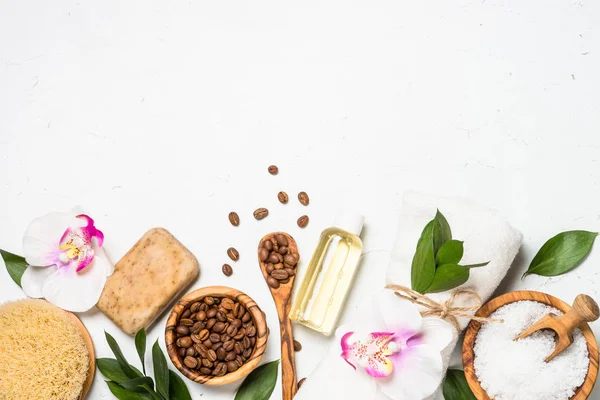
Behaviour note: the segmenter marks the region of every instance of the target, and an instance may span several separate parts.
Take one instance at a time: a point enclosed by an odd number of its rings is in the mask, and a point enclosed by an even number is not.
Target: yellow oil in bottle
[[[290,319],[326,335],[330,335],[334,330],[358,268],[362,251],[362,241],[359,236],[363,220],[362,216],[346,216],[340,220],[346,221],[323,231],[315,251],[308,265],[307,270],[292,304]],[[348,230],[341,229],[345,224]]]

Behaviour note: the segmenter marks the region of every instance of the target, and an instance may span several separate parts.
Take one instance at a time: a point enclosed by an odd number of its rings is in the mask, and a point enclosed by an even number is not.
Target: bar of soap
[[[144,235],[115,266],[115,271],[108,279],[97,306],[100,310],[127,334],[134,335],[142,328],[148,328],[172,301],[182,293],[199,275],[199,263],[193,254],[171,234],[163,228],[153,228]]]

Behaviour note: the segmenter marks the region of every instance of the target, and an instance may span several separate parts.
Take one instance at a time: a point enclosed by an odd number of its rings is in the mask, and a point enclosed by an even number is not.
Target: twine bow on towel
[[[461,330],[457,317],[462,317],[481,322],[504,322],[500,320],[473,315],[482,305],[481,297],[476,292],[465,290],[458,290],[452,293],[449,299],[442,303],[439,303],[424,295],[407,287],[393,284],[388,284],[386,288],[394,291],[394,294],[413,303],[426,308],[426,310],[420,312],[422,316],[436,316],[449,322],[454,326],[460,334]],[[470,298],[475,301],[474,305],[469,307],[459,307],[453,306],[454,301],[460,297]]]

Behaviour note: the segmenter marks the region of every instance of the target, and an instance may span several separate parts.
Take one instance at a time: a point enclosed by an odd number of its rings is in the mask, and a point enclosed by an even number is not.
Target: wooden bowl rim
[[[91,336],[89,332],[81,320],[74,313],[64,310],[63,310],[72,323],[76,326],[80,333],[88,350],[89,358],[89,366],[87,375],[86,379],[83,384],[82,391],[78,399],[85,399],[88,393],[91,388],[95,374],[96,366],[95,350]]]
[[[173,308],[168,318],[165,331],[165,341],[169,357],[176,368],[185,376],[189,379],[197,383],[212,386],[221,386],[227,384],[232,383],[245,377],[257,367],[264,354],[268,337],[268,329],[265,316],[256,302],[246,294],[234,288],[223,286],[209,286],[194,290],[181,298]],[[250,360],[237,370],[219,377],[209,376],[204,375],[189,369],[180,361],[177,351],[175,329],[180,315],[185,309],[187,305],[198,300],[202,299],[207,296],[226,297],[238,301],[244,305],[251,314],[257,329],[256,342]]]
[[[540,302],[547,305],[557,308],[565,313],[571,308],[571,305],[551,295],[542,292],[522,290],[510,292],[499,296],[489,301],[480,308],[476,314],[477,316],[488,317],[499,308],[503,306],[514,302],[527,300]],[[467,381],[473,393],[478,400],[492,400],[481,386],[474,369],[474,346],[476,337],[481,326],[480,322],[471,320],[466,331],[463,343],[462,356],[464,372]],[[586,340],[589,356],[589,367],[584,382],[579,386],[570,400],[586,400],[593,388],[597,378],[598,372],[598,346],[593,332],[587,323],[583,323],[580,328]]]

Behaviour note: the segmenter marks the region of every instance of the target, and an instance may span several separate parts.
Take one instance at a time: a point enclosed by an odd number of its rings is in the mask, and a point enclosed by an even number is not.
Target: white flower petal
[[[23,240],[23,254],[28,264],[36,266],[46,266],[51,265],[54,258],[53,256],[58,250],[58,245],[61,238],[66,229],[70,226],[77,226],[77,220],[74,213],[70,212],[66,213],[52,212],[32,221],[26,230]]]
[[[76,272],[76,269],[72,267],[62,267],[46,279],[42,291],[45,298],[51,303],[65,310],[76,312],[84,312],[95,306],[99,299],[107,278],[106,264],[102,263],[98,263],[96,258],[93,262],[80,272]]]
[[[43,286],[46,279],[51,275],[57,271],[57,267],[53,266],[47,267],[38,267],[28,266],[22,276],[21,281],[22,288],[26,295],[33,298],[40,298],[44,297],[42,291]]]
[[[376,393],[376,387],[373,379],[360,368],[356,372],[351,366],[345,362],[341,356],[341,347],[338,339],[336,339],[325,357],[319,364],[315,370],[306,380],[294,398],[294,400],[337,399],[350,399],[373,400]]]
[[[385,328],[391,331],[412,331],[412,333],[417,333],[421,330],[422,318],[419,311],[416,306],[412,303],[395,295],[392,290],[383,290],[376,298],[381,315],[385,323]]]
[[[96,268],[104,269],[106,276],[111,276],[115,268],[113,263],[110,261],[103,248],[98,248],[95,244],[94,246],[95,256],[92,264],[88,265],[86,269],[93,266]]]
[[[394,364],[394,371],[390,377],[377,379],[378,384],[383,393],[384,393],[393,400],[412,400],[423,399],[432,394],[438,388],[443,376],[443,365],[440,352],[434,346],[424,345],[420,345],[410,347],[402,351],[395,357]]]
[[[451,324],[446,321],[436,317],[423,318],[422,323],[421,332],[415,337],[410,339],[409,343],[414,341],[415,343],[431,345],[440,352],[446,348],[451,342],[454,336],[456,329]]]

